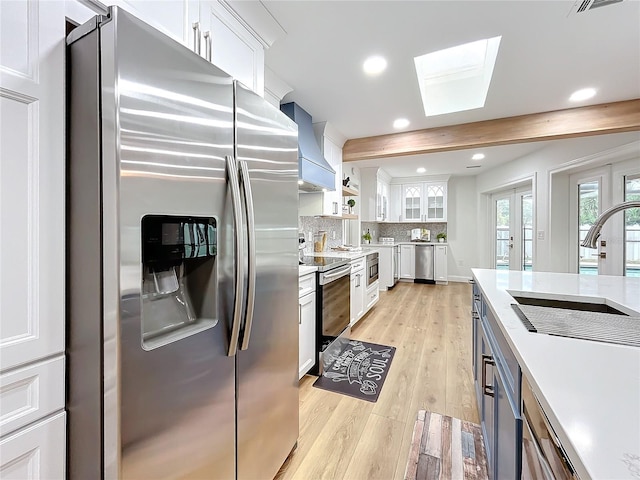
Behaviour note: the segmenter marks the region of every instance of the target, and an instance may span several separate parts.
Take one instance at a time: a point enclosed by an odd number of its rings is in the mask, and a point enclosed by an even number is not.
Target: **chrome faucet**
[[[640,201],[628,201],[619,204],[608,209],[598,216],[594,224],[589,230],[581,245],[581,246],[594,249],[597,248],[597,240],[600,235],[600,232],[605,222],[614,214],[620,211],[632,208],[640,208]]]

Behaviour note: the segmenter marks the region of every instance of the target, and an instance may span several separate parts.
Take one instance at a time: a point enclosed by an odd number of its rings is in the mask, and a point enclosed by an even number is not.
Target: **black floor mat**
[[[376,403],[391,365],[396,348],[377,344],[351,340],[345,344],[341,351],[314,384],[315,387],[351,396],[360,399]]]

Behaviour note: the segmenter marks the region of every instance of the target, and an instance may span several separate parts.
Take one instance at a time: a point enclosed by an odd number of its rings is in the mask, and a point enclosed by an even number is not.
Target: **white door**
[[[493,216],[493,249],[494,269],[531,271],[533,267],[533,198],[531,190],[527,187],[498,193],[492,195]]]
[[[64,212],[64,56],[65,14],[63,2],[35,1],[0,1],[0,219],[0,363],[2,370],[61,352],[64,348],[65,221]]]
[[[611,223],[605,224],[601,232],[601,236],[598,240],[598,249],[582,247],[581,243],[600,214],[611,206],[610,186],[611,182],[610,167],[605,167],[571,175],[570,180],[571,195],[570,200],[570,240],[571,244],[570,255],[572,259],[570,266],[572,272],[587,275],[609,274],[615,262],[607,261],[606,241],[610,239],[613,229]],[[602,241],[606,242],[604,247]]]
[[[624,250],[623,248],[624,256],[623,262],[624,268],[623,275],[633,277],[640,277],[640,208],[633,208],[624,212]],[[624,201],[640,200],[640,172],[624,176]]]
[[[640,209],[634,208],[612,215],[605,225],[610,224],[610,236],[604,238],[607,242],[605,250],[607,254],[607,262],[613,264],[611,274],[635,277],[640,277]],[[640,200],[640,160],[636,158],[630,161],[617,163],[612,166],[612,204],[616,205],[625,201]]]

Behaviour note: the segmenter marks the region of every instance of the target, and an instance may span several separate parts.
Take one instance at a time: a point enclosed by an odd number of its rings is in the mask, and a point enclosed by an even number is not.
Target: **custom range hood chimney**
[[[327,190],[335,190],[335,172],[325,159],[316,141],[312,125],[312,116],[294,102],[281,105],[280,109],[284,113],[298,125],[299,173],[299,179],[303,182],[299,186],[300,190],[313,192]]]

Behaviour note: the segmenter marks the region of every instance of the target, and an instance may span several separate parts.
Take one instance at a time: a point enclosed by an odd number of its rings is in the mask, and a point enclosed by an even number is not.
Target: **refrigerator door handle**
[[[238,169],[234,157],[230,156],[226,156],[227,172],[228,179],[231,191],[231,195],[234,227],[235,231],[235,291],[228,356],[234,356],[237,350],[243,302],[244,263],[243,258],[243,228],[240,191]]]
[[[239,164],[240,180],[242,185],[245,202],[247,229],[248,269],[248,278],[246,308],[245,323],[243,330],[242,342],[240,349],[244,350],[248,349],[254,313],[255,299],[256,271],[256,256],[254,208],[248,166],[246,160],[240,160]]]

